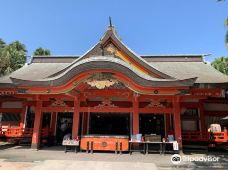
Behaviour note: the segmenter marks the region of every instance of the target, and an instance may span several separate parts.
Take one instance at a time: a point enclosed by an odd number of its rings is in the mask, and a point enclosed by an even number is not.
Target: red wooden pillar
[[[34,126],[33,130],[32,143],[31,148],[34,149],[39,149],[40,145],[41,132],[42,126],[42,110],[41,112],[42,105],[42,101],[38,101],[36,102],[35,111],[35,115]]]
[[[20,123],[20,128],[22,129],[24,126],[25,121],[25,117],[27,109],[27,104],[26,106],[25,102],[23,102],[23,106],[21,114]]]
[[[182,141],[181,126],[181,120],[180,116],[181,114],[180,101],[179,96],[175,96],[173,100],[173,106],[174,120],[174,124],[175,136],[175,140],[177,141],[179,145],[179,149],[182,150]]]
[[[78,136],[79,126],[79,117],[80,113],[79,115],[80,107],[80,102],[77,97],[74,99],[74,108],[73,119],[72,134],[72,138],[76,138]]]
[[[200,131],[202,132],[206,132],[205,121],[205,116],[203,103],[200,99],[200,104],[199,108],[200,114]]]
[[[133,122],[133,135],[135,135],[139,133],[139,107],[138,94],[134,94],[133,97],[133,116],[132,114]]]
[[[55,136],[56,123],[57,117],[57,113],[56,112],[52,112],[51,119],[51,130],[52,134],[50,135]]]

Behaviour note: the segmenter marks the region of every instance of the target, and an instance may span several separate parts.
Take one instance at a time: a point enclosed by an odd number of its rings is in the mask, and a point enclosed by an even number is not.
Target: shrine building
[[[173,134],[181,149],[184,142],[208,141],[207,128],[213,123],[219,123],[220,119],[228,115],[228,102],[227,98],[228,82],[228,77],[204,62],[204,54],[158,55],[138,55],[121,41],[114,28],[111,24],[98,42],[82,56],[34,56],[30,63],[8,75],[0,77],[0,136],[7,138],[30,138],[32,148],[40,148],[45,138],[51,139],[53,145],[61,144],[63,137],[66,133],[71,133],[73,138],[79,138],[85,135],[109,136],[114,135],[124,135],[130,137],[137,134],[156,134],[165,139],[169,134]]]

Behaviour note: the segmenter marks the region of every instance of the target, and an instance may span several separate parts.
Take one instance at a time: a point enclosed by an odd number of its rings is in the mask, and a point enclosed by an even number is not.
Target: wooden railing
[[[51,131],[51,129],[47,128],[43,128],[41,131],[41,137],[43,137],[44,138],[49,136]]]
[[[205,141],[209,141],[209,137],[207,132],[201,132],[197,131],[199,132],[182,132],[182,140],[185,141],[198,141],[196,142]]]
[[[32,128],[7,128],[4,134],[5,134],[6,137],[28,137],[32,136],[33,130]]]
[[[33,132],[33,128],[0,128],[0,136],[7,137],[7,138],[14,137],[32,137]],[[48,128],[43,128],[41,131],[41,137],[48,137],[48,136],[50,133],[50,129]]]
[[[210,132],[212,133],[204,132],[205,133],[199,132],[182,132],[182,140],[185,141],[198,141],[196,142],[204,141],[220,143],[228,142],[228,136],[227,132]]]

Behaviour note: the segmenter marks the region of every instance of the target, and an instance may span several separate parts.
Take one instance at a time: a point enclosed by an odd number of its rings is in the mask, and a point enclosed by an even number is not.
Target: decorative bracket
[[[163,108],[166,106],[163,104],[158,100],[154,100],[150,102],[146,107],[146,108],[150,108],[155,107]]]
[[[56,99],[56,100],[52,102],[51,106],[67,106],[65,102],[59,99]]]
[[[119,107],[113,104],[112,103],[110,100],[110,98],[104,98],[104,99],[101,104],[100,104],[94,107],[97,108],[111,108],[109,107],[114,108]]]

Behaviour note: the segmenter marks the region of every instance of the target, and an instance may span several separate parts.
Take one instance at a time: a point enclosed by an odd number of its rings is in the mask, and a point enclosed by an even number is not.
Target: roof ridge
[[[177,57],[175,56],[179,57],[177,56],[184,57],[194,57],[201,56],[202,57],[212,55],[210,54],[150,54],[152,55],[146,54],[140,54],[141,57],[158,57],[156,56],[160,57],[164,57],[162,56],[167,57]]]

